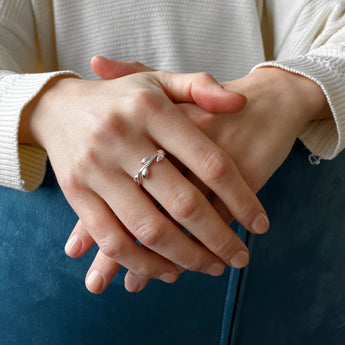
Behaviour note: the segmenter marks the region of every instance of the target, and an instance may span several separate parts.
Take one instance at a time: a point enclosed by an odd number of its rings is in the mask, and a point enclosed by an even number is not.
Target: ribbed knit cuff
[[[41,90],[46,83],[54,77],[64,75],[74,77],[79,77],[76,73],[69,71],[65,71],[37,74],[16,74],[9,72],[3,76],[5,71],[2,71],[0,82],[0,184],[4,186],[24,191],[31,191],[37,188],[43,180],[46,169],[46,162],[47,156],[44,150],[26,145],[18,145],[18,132],[22,110]]]
[[[304,76],[317,83],[323,91],[327,99],[333,115],[333,119],[321,120],[312,121],[305,131],[301,134],[300,139],[311,152],[323,159],[333,159],[345,146],[345,61],[338,58],[332,58],[324,56],[307,55],[298,57],[284,61],[271,61],[259,64],[252,69],[252,71],[258,68],[271,66],[276,67]]]

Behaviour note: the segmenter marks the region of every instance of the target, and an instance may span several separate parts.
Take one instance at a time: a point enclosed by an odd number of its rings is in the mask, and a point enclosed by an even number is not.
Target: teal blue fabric
[[[246,270],[242,271],[243,281],[238,292],[237,304],[229,341],[230,345],[326,345],[345,345],[345,153],[332,161],[322,161],[320,165],[310,165],[306,158],[306,151],[301,144],[297,144],[286,162],[272,178],[259,196],[270,215],[271,225],[270,233],[262,237],[250,235],[251,247],[251,264]]]
[[[143,345],[174,345],[178,344],[199,345],[283,345],[287,344],[304,345],[345,344],[345,173],[345,154],[335,160],[311,167],[307,159],[308,154],[301,144],[297,144],[288,159],[259,194],[269,214],[271,222],[270,232],[264,236],[247,235],[246,231],[238,225],[233,225],[250,248],[251,260],[250,266],[244,270],[227,270],[221,278],[214,278],[195,273],[184,273],[173,286],[153,280],[141,294],[129,294],[123,287],[124,269],[120,272],[105,293],[96,296],[89,293],[84,286],[84,277],[96,251],[96,247],[83,258],[73,260],[64,255],[63,246],[77,219],[62,195],[50,167],[42,188],[33,193],[27,194],[0,187],[0,345],[86,345],[90,344]]]
[[[91,344],[142,345],[174,345],[178,344],[201,345],[219,344],[223,325],[223,316],[227,298],[229,278],[234,276],[229,268],[221,278],[213,278],[202,274],[190,273],[183,273],[176,284],[170,285],[157,281],[152,281],[143,292],[136,294],[126,292],[123,285],[125,270],[121,270],[106,292],[100,295],[93,295],[87,291],[84,285],[84,277],[96,251],[96,247],[84,257],[76,260],[68,258],[63,252],[64,244],[77,219],[74,213],[65,200],[49,167],[43,186],[36,191],[28,194],[0,187],[0,345],[87,345]],[[226,309],[226,318],[231,317],[231,311]],[[231,282],[236,290],[236,279],[232,278]]]

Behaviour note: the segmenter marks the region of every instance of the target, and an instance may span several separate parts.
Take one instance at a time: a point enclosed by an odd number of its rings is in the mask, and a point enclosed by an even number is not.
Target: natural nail
[[[90,289],[91,291],[96,293],[102,291],[103,283],[103,279],[102,277],[96,269],[95,269],[88,275],[87,280],[87,285]]]
[[[252,223],[252,229],[255,233],[262,234],[267,232],[269,227],[269,221],[266,215],[262,213],[258,214]]]
[[[65,246],[65,251],[68,255],[73,256],[77,255],[79,252],[82,246],[82,243],[80,239],[77,235],[74,235],[68,240]]]
[[[247,265],[249,260],[249,255],[247,251],[241,250],[239,252],[232,257],[230,261],[230,265],[235,268],[241,268]]]
[[[225,267],[225,265],[220,263],[214,263],[208,268],[207,273],[210,275],[215,276],[219,276],[223,274]]]

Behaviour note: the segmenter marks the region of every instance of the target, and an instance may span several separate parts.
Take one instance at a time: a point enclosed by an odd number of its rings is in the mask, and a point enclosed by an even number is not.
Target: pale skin
[[[265,211],[253,192],[243,178],[230,156],[188,119],[177,103],[194,103],[209,113],[236,113],[246,105],[246,98],[240,94],[224,89],[209,74],[176,74],[165,72],[144,72],[106,81],[89,81],[66,77],[53,79],[23,111],[19,134],[19,143],[43,147],[47,152],[58,181],[66,198],[79,217],[82,225],[100,248],[93,264],[97,269],[89,273],[87,287],[94,293],[104,291],[121,264],[137,277],[148,279],[152,277],[170,283],[176,280],[182,268],[218,276],[222,274],[226,265],[241,267],[247,265],[249,257],[247,248],[207,200],[204,194],[170,162],[169,157],[151,167],[150,176],[140,188],[132,179],[139,172],[141,158],[163,149],[173,156],[192,172],[221,199],[227,209],[245,228],[254,233],[263,233],[268,230],[269,224]],[[181,226],[187,228],[197,241],[180,231]],[[157,209],[156,202],[165,208],[166,215]],[[137,245],[136,238],[144,245]],[[131,291],[130,282],[125,284]],[[88,245],[82,244],[83,251]]]
[[[179,109],[217,144],[221,147],[231,156],[245,180],[255,193],[260,190],[285,159],[297,138],[311,121],[329,118],[331,114],[327,101],[320,87],[314,82],[304,77],[276,68],[261,68],[239,80],[223,83],[224,87],[245,94],[248,99],[248,104],[244,109],[236,114],[212,114],[193,104],[178,104]],[[98,57],[91,62],[95,72],[105,79],[117,78],[127,74],[149,70],[148,67],[135,63],[127,63],[112,61]],[[110,260],[99,253],[91,266],[87,278],[96,269],[102,277],[102,281],[95,284],[86,282],[88,289],[95,293],[100,293],[107,287],[120,267],[119,263]],[[80,220],[69,238],[78,238],[78,244],[69,248],[68,254],[73,257],[81,256],[93,245],[94,241],[85,225]],[[206,195],[211,198],[211,203],[222,217],[227,224],[234,218],[220,198],[211,191],[190,171],[186,176]],[[126,274],[125,283],[128,291],[141,291],[150,279],[146,276],[142,276],[130,271]]]

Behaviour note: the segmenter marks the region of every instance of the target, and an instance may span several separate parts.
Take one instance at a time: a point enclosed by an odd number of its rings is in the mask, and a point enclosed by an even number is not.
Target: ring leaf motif
[[[156,162],[159,162],[163,160],[164,156],[163,154],[159,155],[158,155],[156,160],[158,161]]]
[[[139,185],[141,184],[143,179],[147,178],[147,177],[149,173],[149,169],[148,169],[152,162],[156,159],[157,162],[159,162],[163,160],[165,156],[165,152],[162,150],[158,150],[156,154],[152,156],[149,156],[145,157],[141,160],[141,164],[144,165],[139,171],[139,172],[134,178],[134,179],[138,184]]]
[[[143,158],[141,162],[141,164],[144,164],[150,161],[151,157],[150,156],[146,156],[148,157]]]
[[[142,177],[145,178],[148,176],[148,171],[147,167],[145,167],[142,172]]]

